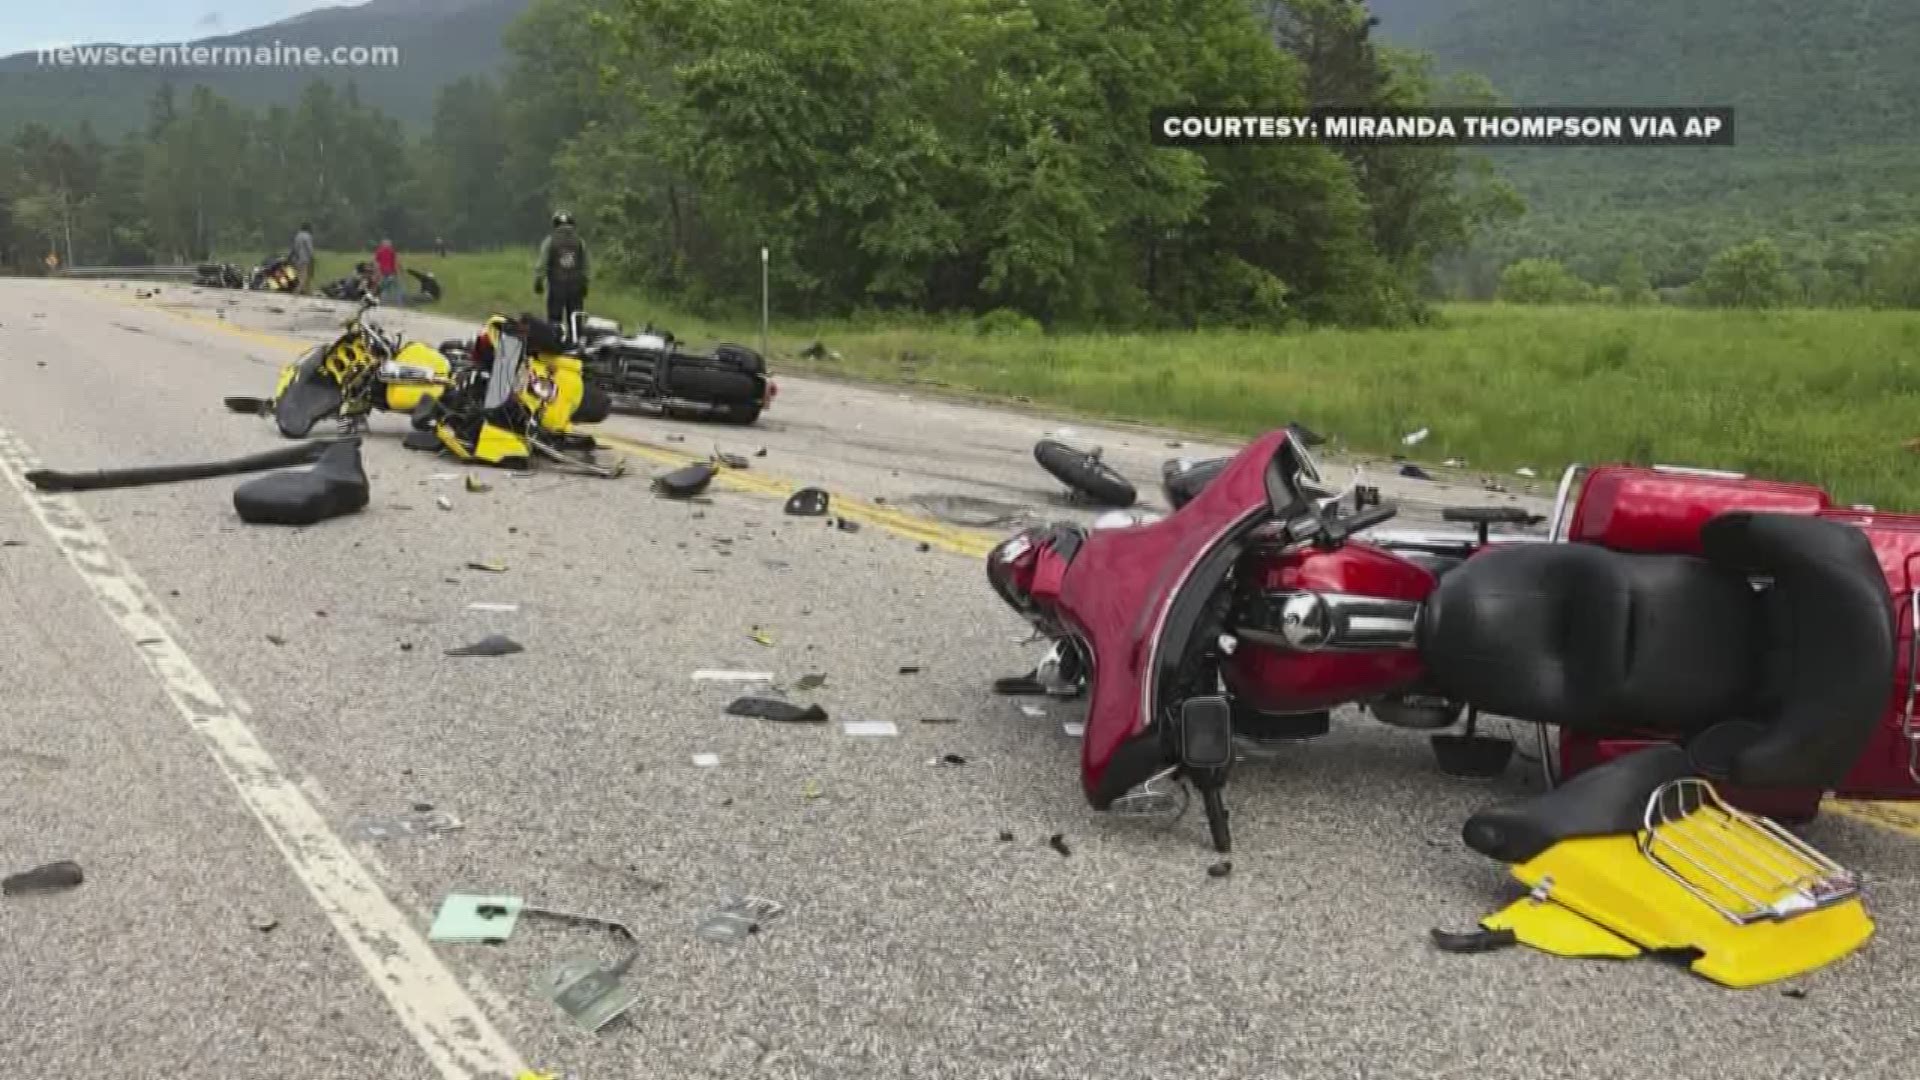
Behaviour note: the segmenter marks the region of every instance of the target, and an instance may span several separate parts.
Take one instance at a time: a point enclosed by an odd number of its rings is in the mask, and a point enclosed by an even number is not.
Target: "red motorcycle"
[[[1433,737],[1444,768],[1487,774],[1505,769],[1513,744],[1474,734],[1481,713],[1538,725],[1549,787],[1646,748],[1672,745],[1614,773],[1682,770],[1707,779],[1734,805],[1782,819],[1810,819],[1825,793],[1880,799],[1920,799],[1920,731],[1914,716],[1920,621],[1920,517],[1835,505],[1821,488],[1701,470],[1613,465],[1567,470],[1546,536],[1496,535],[1490,527],[1530,517],[1516,507],[1450,508],[1442,518],[1474,527],[1471,533],[1365,533],[1395,516],[1391,504],[1354,509],[1327,490],[1305,441],[1286,428],[1260,437],[1236,456],[1173,471],[1165,479],[1174,513],[1154,522],[1088,530],[1072,524],[1030,529],[1000,543],[987,560],[990,584],[1054,646],[1033,674],[1000,682],[1000,693],[1089,694],[1082,749],[1083,792],[1096,810],[1147,814],[1168,808],[1182,778],[1200,792],[1216,849],[1232,846],[1223,792],[1238,747],[1325,735],[1333,708],[1356,703],[1389,724],[1436,732],[1466,722],[1465,734]],[[1531,827],[1496,807],[1469,823],[1469,842],[1492,853],[1496,827]],[[1590,808],[1556,805],[1559,829]],[[1642,812],[1645,790],[1606,813]]]

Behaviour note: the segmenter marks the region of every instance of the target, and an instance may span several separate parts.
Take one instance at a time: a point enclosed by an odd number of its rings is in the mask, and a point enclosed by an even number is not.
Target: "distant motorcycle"
[[[320,290],[321,294],[331,299],[347,301],[357,301],[367,296],[377,296],[379,292],[379,280],[376,269],[370,262],[357,263],[355,274],[338,278],[322,286]],[[404,294],[403,302],[409,306],[422,306],[439,300],[444,292],[436,276],[429,272],[410,269],[404,271],[413,278],[419,287],[418,291]]]

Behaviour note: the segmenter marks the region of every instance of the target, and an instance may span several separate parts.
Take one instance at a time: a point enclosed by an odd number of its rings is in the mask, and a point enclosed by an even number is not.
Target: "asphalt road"
[[[1435,953],[1429,927],[1463,928],[1510,895],[1502,869],[1457,842],[1470,811],[1535,783],[1525,760],[1490,784],[1439,777],[1423,738],[1345,717],[1331,736],[1236,773],[1233,874],[1215,879],[1198,807],[1174,825],[1101,820],[1079,799],[1069,706],[1036,720],[986,688],[1034,659],[965,550],[982,534],[890,517],[905,512],[1002,533],[1025,520],[1077,515],[1030,460],[1032,441],[1050,430],[1095,443],[1155,501],[1160,460],[1230,448],[789,376],[773,411],[753,430],[621,417],[604,426],[631,447],[636,473],[616,481],[481,473],[490,491],[465,491],[461,468],[398,448],[403,421],[379,418],[366,450],[374,497],[367,512],[303,531],[245,527],[232,515],[230,479],[32,499],[0,483],[1,562],[0,871],[73,858],[88,876],[75,891],[0,900],[0,1045],[18,1076],[334,1078],[509,1075],[523,1065],[577,1078],[1165,1078],[1912,1077],[1920,1049],[1908,1012],[1920,989],[1920,848],[1910,836],[1829,814],[1808,835],[1871,878],[1879,934],[1865,951],[1782,992],[1728,992],[1659,962],[1567,962],[1520,950],[1467,958]],[[109,285],[0,280],[0,476],[35,460],[66,470],[218,458],[280,445],[267,423],[225,412],[222,396],[266,393],[294,338],[324,337],[341,312],[325,302]],[[501,894],[623,921],[639,935],[632,1012],[596,1036],[574,1029],[533,984],[569,954],[622,955],[612,935],[525,920],[503,945],[426,943],[431,917],[448,892]],[[740,687],[694,681],[700,668],[827,676],[811,693],[835,723],[787,726],[723,714]],[[700,504],[661,501],[646,475],[716,448],[763,458]],[[748,941],[719,945],[693,933],[704,909],[735,889],[784,902],[786,913]],[[1402,479],[1378,462],[1366,474],[1418,524],[1446,500],[1517,499],[1462,473],[1454,484]],[[787,484],[820,484],[860,500],[868,526],[854,533],[779,512]],[[365,840],[359,824],[419,804],[457,816],[465,827],[440,835]],[[527,646],[518,656],[454,659],[443,652],[498,631]],[[386,313],[429,342],[472,328],[416,313]],[[841,720],[893,720],[897,737],[848,736]]]

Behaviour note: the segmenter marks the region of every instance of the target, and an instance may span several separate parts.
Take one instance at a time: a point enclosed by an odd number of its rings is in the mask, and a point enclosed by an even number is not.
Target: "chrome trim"
[[[1660,464],[1650,466],[1654,471],[1667,474],[1696,476],[1710,478],[1737,480],[1748,479],[1745,473],[1688,466]]]
[[[1250,627],[1237,623],[1247,613],[1238,611],[1234,633],[1243,638],[1295,652],[1344,651],[1366,651],[1386,648],[1413,649],[1422,604],[1418,602],[1342,593],[1323,593],[1306,590],[1281,590],[1257,595],[1265,615],[1279,614],[1278,624]],[[1304,632],[1289,632],[1288,627],[1325,614],[1320,634],[1308,638]],[[1290,615],[1300,615],[1298,622],[1288,623]]]
[[[1567,467],[1557,489],[1554,506],[1549,522],[1547,537],[1549,542],[1563,542],[1567,537],[1567,530],[1570,525],[1568,516],[1572,508],[1570,498],[1575,482],[1590,470],[1588,466],[1575,462]]]
[[[1690,776],[1663,784],[1648,800],[1639,845],[1642,854],[1683,888],[1737,926],[1765,920],[1783,920],[1848,900],[1861,892],[1857,876],[1769,819],[1744,813],[1725,803],[1709,780]],[[1715,897],[1707,888],[1683,875],[1671,860],[1683,861],[1715,884],[1738,908]],[[1720,822],[1682,837],[1682,820],[1704,812],[1721,818]]]
[[[1451,532],[1416,530],[1372,530],[1359,542],[1387,550],[1417,550],[1436,555],[1467,555],[1478,546],[1477,535],[1472,531]],[[1549,536],[1530,534],[1489,534],[1488,546],[1549,542]]]

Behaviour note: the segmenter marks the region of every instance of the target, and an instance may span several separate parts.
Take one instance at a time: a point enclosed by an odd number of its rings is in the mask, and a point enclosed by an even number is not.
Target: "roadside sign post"
[[[769,249],[764,245],[761,250],[762,268],[762,305],[761,354],[764,359],[768,356],[769,294],[768,272],[769,260]]]

